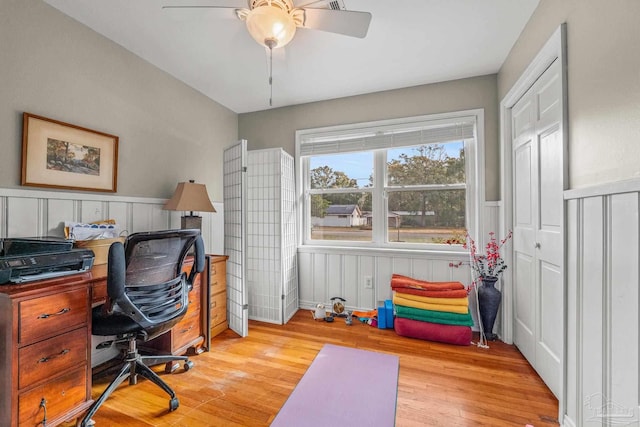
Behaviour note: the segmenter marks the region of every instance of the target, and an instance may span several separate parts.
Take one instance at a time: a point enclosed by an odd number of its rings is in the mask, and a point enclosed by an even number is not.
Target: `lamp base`
[[[202,218],[201,216],[182,216],[181,219],[181,228],[184,229],[196,229],[201,230]]]

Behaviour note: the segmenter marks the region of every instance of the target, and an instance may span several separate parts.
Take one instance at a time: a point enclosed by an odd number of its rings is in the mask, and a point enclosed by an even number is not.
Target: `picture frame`
[[[44,117],[24,112],[23,119],[21,185],[60,189],[105,192],[117,192],[118,136],[112,135]]]

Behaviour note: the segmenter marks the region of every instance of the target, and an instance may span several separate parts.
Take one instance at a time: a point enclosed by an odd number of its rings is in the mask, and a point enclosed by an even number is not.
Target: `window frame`
[[[295,163],[296,167],[296,188],[298,200],[298,244],[307,247],[331,247],[346,248],[350,247],[393,250],[418,250],[434,252],[458,252],[462,249],[460,245],[447,245],[428,243],[388,242],[387,191],[410,191],[431,187],[427,185],[388,187],[386,174],[387,150],[395,147],[362,151],[373,151],[373,187],[317,190],[310,190],[310,155],[301,156],[301,144],[310,139],[322,140],[337,135],[361,132],[371,133],[383,127],[409,128],[434,122],[454,122],[463,118],[471,118],[475,124],[474,138],[464,141],[465,158],[466,198],[465,220],[468,233],[478,242],[478,233],[483,223],[483,211],[485,200],[484,155],[484,109],[474,109],[453,112],[358,123],[300,130],[296,131]],[[312,240],[310,233],[310,194],[335,193],[341,192],[372,192],[372,241],[328,240]],[[445,186],[436,185],[434,189],[449,189]],[[448,187],[452,189],[459,188],[459,184]],[[410,143],[407,147],[416,146]]]

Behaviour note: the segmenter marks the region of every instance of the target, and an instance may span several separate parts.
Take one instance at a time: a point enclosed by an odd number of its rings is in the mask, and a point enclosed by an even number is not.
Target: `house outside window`
[[[452,248],[451,242],[463,239],[467,230],[475,236],[478,229],[481,201],[484,197],[483,155],[483,110],[473,110],[460,112],[306,130],[296,132],[296,149],[300,203],[301,244],[308,245],[355,246],[447,250]]]

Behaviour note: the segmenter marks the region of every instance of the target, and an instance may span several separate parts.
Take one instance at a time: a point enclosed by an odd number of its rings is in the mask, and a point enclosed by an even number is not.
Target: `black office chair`
[[[196,275],[204,270],[204,249],[200,231],[188,229],[138,233],[130,235],[124,245],[119,242],[113,243],[109,249],[107,287],[107,303],[93,309],[92,335],[117,337],[115,343],[127,342],[128,348],[123,366],[120,371],[90,408],[80,423],[82,427],[92,425],[91,418],[114,390],[128,377],[131,385],[136,384],[138,374],[154,382],[170,396],[169,411],[177,410],[179,403],[175,393],[149,366],[180,360],[185,361],[185,371],[194,365],[184,356],[164,355],[143,356],[138,353],[137,341],[147,341],[169,330],[182,319],[188,308],[188,294]],[[195,246],[195,262],[188,276],[182,272],[185,257],[192,246]]]

